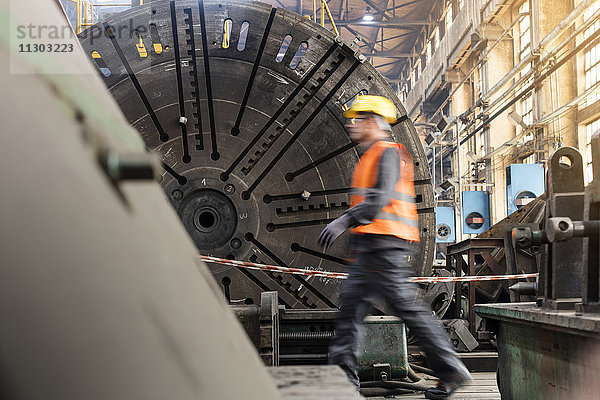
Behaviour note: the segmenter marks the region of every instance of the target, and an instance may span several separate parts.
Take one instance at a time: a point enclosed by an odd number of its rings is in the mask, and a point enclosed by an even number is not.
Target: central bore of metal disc
[[[188,194],[184,198],[178,212],[188,232],[200,250],[215,250],[229,242],[234,236],[237,226],[237,214],[235,206],[229,198],[224,194],[216,190],[210,189],[201,189]]]
[[[217,211],[210,208],[203,208],[197,211],[195,220],[196,226],[199,230],[204,232],[208,232],[216,228],[218,220],[219,220],[219,216]]]
[[[199,221],[202,227],[208,228],[212,227],[215,223],[216,218],[215,217],[211,212],[207,211],[200,214],[200,216]]]

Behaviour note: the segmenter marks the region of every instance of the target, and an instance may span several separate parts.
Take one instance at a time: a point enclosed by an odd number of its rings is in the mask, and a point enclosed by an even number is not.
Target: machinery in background
[[[339,241],[329,254],[322,253],[314,240],[323,226],[348,208],[350,173],[359,156],[343,127],[342,110],[358,93],[378,94],[393,98],[402,116],[392,130],[393,139],[403,143],[413,155],[421,234],[414,265],[416,275],[430,275],[435,246],[434,235],[447,244],[454,242],[456,223],[462,223],[466,234],[477,234],[486,230],[490,224],[487,192],[463,192],[463,221],[455,221],[453,209],[441,211],[448,217],[435,227],[433,194],[423,151],[410,120],[384,79],[361,56],[354,45],[347,45],[326,30],[293,13],[258,2],[170,1],[157,0],[116,16],[80,35],[80,41],[132,126],[139,131],[147,147],[163,156],[163,189],[201,253],[262,263],[301,266],[318,265],[324,269],[339,272],[344,269],[345,241]],[[324,363],[336,310],[338,282],[327,278],[307,279],[294,275],[217,266],[212,268],[215,278],[268,365]],[[453,310],[468,310],[460,285],[457,292],[454,284],[430,284],[421,291],[439,318],[447,318]],[[445,321],[457,349],[469,352],[476,347],[464,314]],[[130,22],[141,27],[132,37],[117,35],[118,27]],[[266,293],[277,291],[276,299],[265,300]],[[450,272],[439,268],[435,273],[446,277]]]
[[[511,214],[541,195],[545,192],[545,183],[544,168],[543,164],[510,164],[506,169],[506,186],[507,208],[507,213]]]
[[[456,241],[455,216],[455,211],[453,207],[447,207],[438,206],[436,209],[436,243],[453,243]]]
[[[147,148],[161,155],[163,171],[161,186],[201,253],[218,257],[284,266],[317,267],[341,273],[345,267],[347,236],[340,240],[325,254],[315,240],[324,226],[348,209],[351,172],[360,155],[344,128],[343,110],[359,93],[382,95],[394,100],[400,117],[391,132],[392,139],[405,145],[414,160],[416,198],[421,236],[413,266],[418,275],[429,275],[435,250],[435,210],[429,170],[420,140],[407,113],[389,84],[359,52],[356,44],[347,44],[326,29],[298,14],[260,2],[200,0],[158,0],[130,9],[88,29],[79,36],[83,48],[97,66],[99,74],[132,126],[140,132]],[[288,309],[335,309],[338,305],[338,282],[323,278],[307,280],[301,276],[214,266],[212,272],[230,300],[258,304],[262,292],[277,290],[280,303]],[[130,35],[130,25],[138,28]]]
[[[463,191],[461,195],[462,197],[462,226],[464,234],[480,234],[490,227],[489,194],[484,191]]]
[[[321,310],[287,309],[283,306],[276,307],[277,292],[264,292],[261,297],[261,303],[255,305],[239,304],[230,306],[241,322],[266,365],[272,366],[276,365],[285,366],[311,365],[311,368],[327,363],[327,350],[334,333],[334,327],[337,311],[329,309]],[[427,387],[424,380],[413,371],[412,367],[431,373],[431,371],[423,367],[423,360],[414,347],[409,354],[409,340],[403,322],[396,317],[379,315],[365,317],[363,343],[358,361],[361,384],[361,394],[368,397],[396,395],[424,391]],[[414,360],[415,352],[419,360]]]
[[[484,318],[486,329],[497,332],[498,354],[498,385],[503,398],[552,399],[596,399],[600,390],[600,163],[600,136],[598,132],[592,137],[593,181],[584,190],[583,161],[581,154],[574,148],[564,147],[557,150],[548,161],[547,184],[544,219],[540,225],[518,224],[511,230],[511,247],[518,252],[538,252],[541,267],[539,280],[519,289],[526,294],[535,296],[536,301],[516,304],[491,304],[475,306],[476,312]],[[518,270],[525,268],[519,260],[512,260]]]

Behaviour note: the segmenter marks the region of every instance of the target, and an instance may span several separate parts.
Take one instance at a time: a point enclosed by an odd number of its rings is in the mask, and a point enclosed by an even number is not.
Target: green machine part
[[[359,376],[362,381],[399,379],[406,378],[408,374],[408,363],[406,329],[404,323],[399,318],[391,316],[368,316],[364,321],[365,334],[364,337],[364,342],[359,359]]]

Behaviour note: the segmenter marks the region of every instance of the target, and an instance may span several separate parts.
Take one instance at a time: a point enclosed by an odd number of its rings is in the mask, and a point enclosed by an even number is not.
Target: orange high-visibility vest
[[[363,202],[369,189],[374,187],[377,181],[380,157],[387,148],[394,148],[398,151],[400,158],[400,177],[396,184],[395,191],[389,203],[378,213],[370,224],[362,225],[351,229],[352,233],[362,233],[392,235],[410,241],[419,242],[419,221],[415,202],[414,175],[412,158],[406,148],[401,144],[385,141],[378,141],[369,148],[360,159],[355,169],[352,180],[352,186],[351,207]]]

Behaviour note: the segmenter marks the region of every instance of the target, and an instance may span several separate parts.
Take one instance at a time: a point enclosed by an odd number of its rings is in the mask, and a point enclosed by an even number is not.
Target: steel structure
[[[96,63],[106,84],[132,126],[140,132],[148,149],[162,155],[164,171],[162,187],[200,251],[205,254],[284,266],[324,268],[329,271],[343,272],[346,253],[346,240],[341,240],[327,253],[323,253],[316,241],[319,231],[348,207],[351,172],[360,155],[344,128],[343,109],[360,93],[383,95],[394,100],[400,118],[391,131],[392,139],[404,144],[413,156],[421,238],[413,263],[417,274],[430,275],[434,247],[434,212],[430,176],[423,149],[412,124],[390,86],[352,45],[347,44],[326,29],[294,13],[259,2],[201,1],[156,1],[133,8],[89,29],[79,36],[83,47]],[[280,303],[292,308],[328,308],[337,306],[337,282],[324,278],[305,278],[261,271],[249,271],[223,266],[212,271],[232,301],[258,302],[262,291],[278,290]]]

